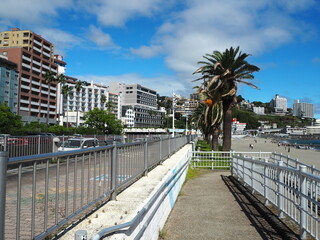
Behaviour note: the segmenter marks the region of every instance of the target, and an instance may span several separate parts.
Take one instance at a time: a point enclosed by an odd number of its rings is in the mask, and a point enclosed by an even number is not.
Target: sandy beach
[[[288,147],[280,146],[276,143],[271,143],[272,139],[268,139],[256,137],[247,137],[239,139],[232,139],[232,150],[236,151],[247,152],[272,152],[281,153],[287,156],[288,154],[291,158],[298,159],[302,162],[308,165],[315,165],[320,170],[320,151],[311,150],[297,149],[293,147],[290,147],[290,152],[288,152]],[[253,150],[248,146],[251,144],[253,145]]]

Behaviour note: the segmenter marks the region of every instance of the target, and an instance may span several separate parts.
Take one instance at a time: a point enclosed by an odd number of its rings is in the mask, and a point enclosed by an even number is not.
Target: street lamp
[[[175,117],[175,113],[174,109],[175,111],[176,99],[176,95],[177,94],[173,93],[172,107],[173,109],[172,114],[173,112],[172,116],[173,120],[172,118],[172,126],[173,124],[172,128],[173,132],[172,133],[172,137],[176,136],[175,135],[175,130],[174,121]]]

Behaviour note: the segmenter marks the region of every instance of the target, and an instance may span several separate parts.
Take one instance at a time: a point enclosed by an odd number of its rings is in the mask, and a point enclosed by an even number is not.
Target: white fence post
[[[302,175],[305,171],[306,172],[307,167],[303,165],[298,166],[300,167],[300,191],[301,192],[300,197],[300,238],[302,239],[306,239],[306,232],[307,214],[308,206],[306,197],[307,195],[307,184],[306,177]]]
[[[280,168],[283,166],[283,162],[281,159],[278,163],[279,168],[278,169],[278,202],[278,207],[279,211],[278,216],[279,218],[283,218],[284,216],[283,210],[284,206],[283,202],[284,188],[283,183],[284,185],[284,177],[283,170]]]
[[[253,195],[255,190],[254,187],[254,173],[253,168],[254,162],[253,161],[255,160],[254,157],[251,157],[251,161],[252,159],[250,167],[251,175],[250,173],[251,181],[252,193]]]
[[[266,165],[264,165],[264,195],[265,201],[264,199],[264,204],[266,207],[269,203],[268,196],[268,189],[269,185],[268,176],[268,166]],[[268,159],[264,159],[265,163],[268,163]]]

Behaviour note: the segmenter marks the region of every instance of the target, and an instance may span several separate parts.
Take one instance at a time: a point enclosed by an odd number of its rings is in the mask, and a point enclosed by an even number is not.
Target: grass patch
[[[166,231],[162,229],[162,230],[159,231],[159,240],[165,240],[167,235],[167,232]]]
[[[196,150],[200,149],[198,150],[202,151],[212,151],[211,145],[207,143],[207,142],[203,140],[199,140],[196,145]]]
[[[189,179],[193,179],[201,175],[202,174],[200,170],[201,169],[192,168],[194,167],[189,166],[188,171],[186,177],[186,181],[191,180]]]

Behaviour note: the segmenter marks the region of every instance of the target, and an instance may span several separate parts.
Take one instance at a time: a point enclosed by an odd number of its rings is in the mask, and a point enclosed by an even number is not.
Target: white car
[[[84,138],[79,137],[75,138],[71,138],[65,141],[58,149],[58,151],[69,151],[83,149],[97,147],[99,146],[99,140],[95,138]]]

